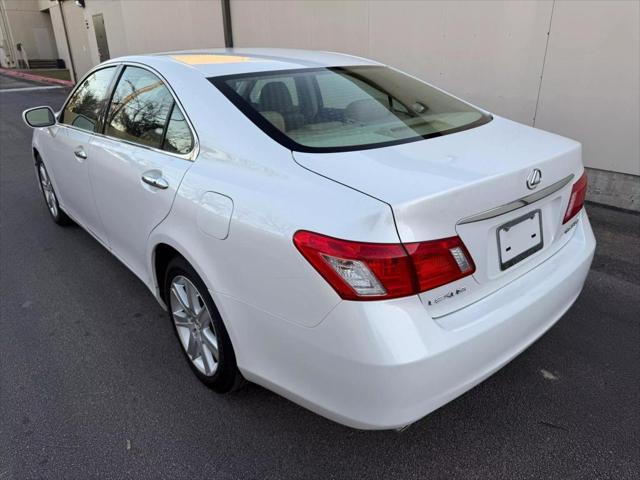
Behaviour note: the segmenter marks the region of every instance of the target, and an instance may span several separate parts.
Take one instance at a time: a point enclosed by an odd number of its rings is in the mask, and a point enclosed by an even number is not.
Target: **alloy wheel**
[[[186,277],[180,275],[173,278],[170,288],[170,304],[171,314],[180,340],[184,349],[193,365],[203,374],[207,376],[213,376],[218,368],[219,358],[218,339],[209,310],[206,305],[201,294],[192,282]]]
[[[50,212],[54,218],[58,218],[58,202],[49,177],[45,167],[43,163],[39,163],[39,169],[40,181],[46,202]]]

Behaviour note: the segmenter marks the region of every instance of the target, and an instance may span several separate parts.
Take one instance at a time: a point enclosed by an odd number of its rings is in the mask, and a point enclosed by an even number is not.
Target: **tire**
[[[47,209],[51,217],[55,223],[61,226],[66,226],[74,223],[60,207],[54,188],[47,170],[41,159],[38,159],[37,165],[38,178]]]
[[[182,351],[188,363],[195,374],[205,385],[219,393],[226,393],[240,388],[245,382],[237,367],[234,350],[221,317],[203,281],[188,262],[183,257],[173,257],[168,266],[164,286],[164,292],[170,320],[174,326],[174,330]]]

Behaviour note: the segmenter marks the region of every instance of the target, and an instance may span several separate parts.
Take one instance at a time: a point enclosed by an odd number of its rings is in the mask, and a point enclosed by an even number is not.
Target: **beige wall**
[[[398,0],[230,0],[235,46],[286,47],[339,51],[369,57],[405,70],[500,115],[577,139],[583,143],[585,165],[640,176],[640,2],[636,0],[555,0],[404,1]],[[86,0],[86,9],[77,8],[72,0],[65,0],[63,4],[78,77],[99,62],[92,15],[103,13],[111,57],[139,53],[224,46],[220,0]],[[57,4],[46,0],[24,0],[50,10],[60,56],[68,62]],[[0,0],[9,4],[23,0]]]
[[[591,167],[640,175],[640,1],[579,2],[565,2],[556,1],[535,126],[578,139],[583,142],[585,164]]]
[[[111,58],[132,54],[156,52],[168,50],[220,47],[224,45],[221,8],[218,0],[86,0],[86,8],[79,8],[72,0],[67,0],[62,3],[76,76],[79,80],[88,70],[100,63],[93,23],[93,15],[103,14],[109,50]],[[50,12],[60,57],[70,66],[71,64],[64,36],[60,8],[57,3],[46,0],[38,0],[41,9],[46,9]]]
[[[49,12],[55,39],[55,42],[59,58],[63,59],[68,69],[70,66],[69,55],[61,19],[59,7],[47,0],[40,0],[40,8],[45,1],[48,8],[45,10]]]
[[[6,29],[3,33],[4,41],[10,45],[4,45],[5,54],[9,56],[8,61],[8,66],[14,66],[9,62],[22,58],[16,48],[16,43],[22,43],[29,59],[53,59],[58,58],[58,54],[50,18],[48,13],[40,11],[38,0],[0,0],[0,7],[3,11],[4,17],[7,21]]]
[[[638,143],[640,132],[640,43],[638,36],[640,25],[639,1],[428,1],[361,1],[231,0],[235,46],[270,46],[332,50],[370,57],[405,70],[503,116],[525,123],[535,126],[575,138],[583,143],[585,164],[592,167],[640,175],[640,154]]]
[[[546,35],[552,3],[524,2],[477,2],[355,1],[346,3],[318,1],[255,1],[237,0],[232,2],[234,39],[237,46],[265,46],[319,49],[350,53],[376,59],[406,71],[492,110],[519,121],[531,123],[538,89],[538,79],[543,60]]]
[[[72,48],[79,78],[93,66],[99,63],[99,59],[92,15],[103,14],[110,56],[113,58],[131,54],[155,52],[170,50],[219,47],[224,46],[220,0],[186,0],[174,1],[124,0],[87,0],[85,9],[79,8],[67,0],[64,4],[68,28],[75,31],[69,36],[78,38],[78,48],[74,40]],[[76,49],[84,49],[80,54],[82,62],[76,60]],[[68,11],[77,18],[71,20]]]
[[[95,64],[92,58],[88,40],[89,38],[89,33],[86,26],[84,17],[83,10],[75,5],[73,1],[66,1],[61,4],[63,9],[69,38],[69,43],[71,47],[76,75],[78,79],[87,71],[92,68]],[[60,10],[57,6],[50,10]]]
[[[57,46],[60,56],[64,60],[66,65],[78,79],[87,71],[95,65],[92,59],[89,47],[87,30],[84,19],[83,11],[71,1],[67,1],[60,4],[56,2],[50,2],[48,12],[50,13]],[[73,59],[73,64],[71,62],[64,31],[62,20],[62,14],[63,12],[68,34],[68,42],[70,46]]]

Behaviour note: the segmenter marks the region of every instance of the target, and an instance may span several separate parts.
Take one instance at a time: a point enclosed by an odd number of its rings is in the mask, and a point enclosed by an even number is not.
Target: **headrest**
[[[275,111],[283,113],[292,110],[293,104],[290,92],[284,82],[280,81],[273,81],[264,85],[261,91],[259,101],[259,107],[261,111]]]

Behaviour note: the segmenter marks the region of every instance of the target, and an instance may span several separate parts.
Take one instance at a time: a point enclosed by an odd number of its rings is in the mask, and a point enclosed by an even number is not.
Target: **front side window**
[[[213,78],[209,80],[255,123],[275,140],[293,150],[315,152],[348,151],[399,144],[452,133],[481,125],[491,120],[490,116],[414,78],[384,66],[355,66],[306,69],[233,75]]]
[[[88,76],[82,84],[77,89],[69,100],[62,113],[61,122],[90,132],[96,132],[100,115],[108,99],[108,93],[110,85],[116,70],[115,66],[101,69]]]
[[[163,142],[165,129],[169,115],[174,103],[172,95],[164,84],[156,75],[142,68],[127,66],[121,76],[115,89],[106,119],[105,134],[113,137],[156,148],[161,148]]]

